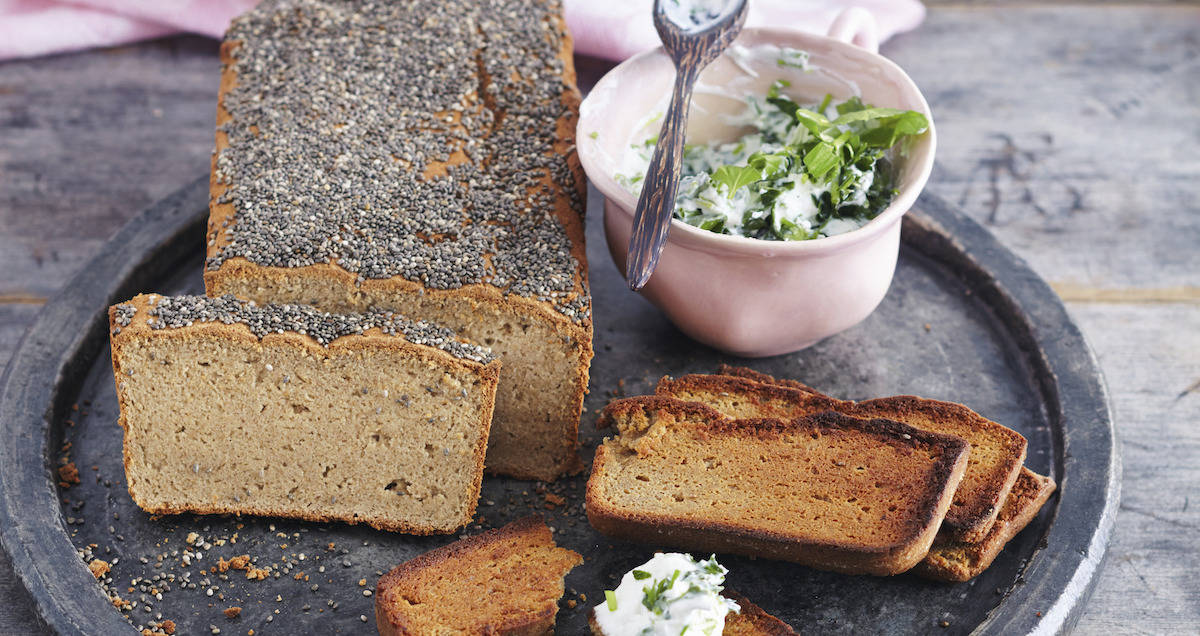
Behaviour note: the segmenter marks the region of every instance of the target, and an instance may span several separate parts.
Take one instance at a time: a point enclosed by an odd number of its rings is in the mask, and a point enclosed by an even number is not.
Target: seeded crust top
[[[341,336],[358,335],[375,328],[388,335],[399,336],[414,344],[435,347],[455,357],[485,364],[496,358],[488,349],[458,340],[452,331],[424,321],[413,321],[397,313],[374,310],[359,314],[338,314],[322,312],[305,305],[270,304],[262,305],[228,296],[217,298],[201,296],[150,296],[147,323],[152,330],[183,328],[196,323],[211,322],[246,325],[259,340],[268,334],[292,332],[310,336],[324,347]],[[113,308],[114,336],[134,322],[138,309],[133,303],[122,303]]]
[[[237,80],[221,99],[230,119],[218,128],[229,140],[217,155],[213,181],[225,187],[213,203],[232,205],[235,213],[210,236],[209,271],[238,256],[260,266],[294,268],[330,262],[364,280],[400,277],[434,289],[454,289],[473,284],[490,284],[506,293],[544,301],[577,324],[590,320],[590,301],[572,237],[558,212],[582,218],[584,204],[573,146],[573,124],[578,97],[562,55],[567,38],[558,1],[482,0],[348,2],[344,0],[268,0],[233,22],[225,44],[236,44],[230,66]]]

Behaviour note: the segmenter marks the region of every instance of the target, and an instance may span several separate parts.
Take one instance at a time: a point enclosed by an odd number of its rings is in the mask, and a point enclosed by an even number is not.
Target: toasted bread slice
[[[1023,463],[1026,450],[1026,439],[1013,430],[986,419],[962,405],[910,396],[901,396],[857,402],[844,401],[784,385],[738,377],[715,375],[687,375],[676,379],[664,378],[658,383],[657,394],[707,404],[728,417],[739,418],[767,417],[792,418],[831,410],[848,416],[865,419],[882,418],[893,420],[927,431],[958,436],[970,442],[971,452],[966,473],[946,517],[944,531],[953,539],[976,542],[986,536]]]
[[[740,594],[726,588],[721,594],[738,603],[740,609],[739,613],[727,615],[722,636],[796,636],[797,632],[780,619],[770,614]]]
[[[376,616],[378,631],[385,636],[407,634],[552,634],[559,601],[564,592],[564,575],[584,560],[578,553],[555,546],[550,530],[539,517],[529,516],[501,528],[463,539],[426,553],[396,567],[379,580],[376,590]]]
[[[968,446],[961,438],[924,431],[891,420],[860,420],[829,412],[784,421],[775,419],[733,420],[704,405],[656,395],[615,400],[604,409],[603,421],[616,425],[621,436],[606,440],[597,450],[586,494],[588,520],[599,532],[622,539],[705,552],[726,552],[791,561],[831,571],[885,575],[906,571],[922,559],[932,542],[966,466]]]
[[[726,615],[722,636],[796,636],[797,632],[781,620],[770,614],[743,596],[731,590],[725,589],[722,595],[738,603],[740,609],[738,613],[730,613]],[[595,609],[589,613],[589,623],[593,636],[608,636],[602,630],[595,619]]]
[[[954,582],[965,582],[986,570],[1005,545],[1031,522],[1056,488],[1054,480],[1023,467],[1016,482],[990,531],[983,540],[976,542],[960,542],[939,535],[925,559],[914,568],[914,572],[926,578]]]

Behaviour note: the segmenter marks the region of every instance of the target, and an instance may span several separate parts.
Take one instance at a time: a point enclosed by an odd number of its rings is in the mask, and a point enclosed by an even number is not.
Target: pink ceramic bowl
[[[828,92],[841,100],[858,93],[866,103],[920,111],[930,118],[930,129],[897,158],[899,194],[881,214],[859,229],[832,237],[796,242],[768,241],[711,233],[674,220],[658,266],[642,293],[688,336],[726,352],[747,357],[771,356],[798,350],[859,323],[879,304],[889,287],[898,254],[901,216],[910,208],[928,179],[934,159],[935,135],[927,103],[910,78],[892,62],[874,52],[873,25],[862,26],[861,14],[849,13],[836,20],[829,38],[784,29],[745,29],[734,46],[776,45],[809,51],[814,69],[807,72],[778,67],[775,56],[720,58],[703,73],[693,101],[688,130],[688,141],[737,138],[737,133],[717,115],[740,111],[744,94],[764,95],[773,81],[782,77],[791,82],[788,94],[816,102]],[[660,47],[629,59],[602,78],[582,104],[578,132],[578,153],[589,178],[605,196],[604,224],[610,255],[623,272],[637,198],[614,181],[629,142],[655,135],[659,124],[651,115],[663,112],[675,74],[670,60]]]

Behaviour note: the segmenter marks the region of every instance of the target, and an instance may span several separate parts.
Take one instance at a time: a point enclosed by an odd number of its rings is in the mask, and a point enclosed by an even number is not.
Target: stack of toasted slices
[[[940,580],[963,581],[986,569],[1003,545],[1032,519],[1054,489],[1053,481],[1023,468],[1026,440],[1019,434],[960,405],[908,396],[853,402],[833,399],[795,381],[782,381],[745,369],[723,367],[719,375],[692,375],[660,381],[655,395],[616,400],[606,408],[601,423],[614,425],[620,434],[599,447],[586,494],[589,519],[600,532],[628,539],[790,560],[830,571],[893,575],[915,567],[919,573]]]

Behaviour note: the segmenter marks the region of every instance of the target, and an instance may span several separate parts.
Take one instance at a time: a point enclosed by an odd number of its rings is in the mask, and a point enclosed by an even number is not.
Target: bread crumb
[[[75,484],[80,483],[79,473],[74,462],[69,462],[59,468],[58,473],[60,478],[59,485],[63,488],[68,488]]]
[[[88,568],[96,579],[100,579],[107,575],[111,568],[110,564],[100,559],[95,559],[89,563]]]
[[[227,561],[220,557],[217,566],[219,572],[224,573],[231,569],[240,570],[248,570],[250,558],[248,554],[236,556]]]
[[[562,505],[566,502],[565,498],[556,494],[547,492],[545,495],[546,505],[546,509],[552,509]]]
[[[268,570],[259,568],[248,568],[246,574],[246,578],[252,580],[263,580],[267,578],[269,574]]]
[[[236,618],[241,614],[242,608],[238,606],[235,606],[224,609],[223,613],[228,619],[232,619]]]
[[[168,619],[159,624],[159,628],[164,632],[169,635],[173,635],[176,630],[176,626],[173,621]]]

